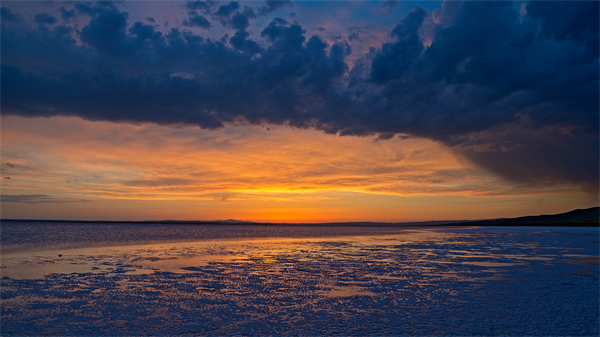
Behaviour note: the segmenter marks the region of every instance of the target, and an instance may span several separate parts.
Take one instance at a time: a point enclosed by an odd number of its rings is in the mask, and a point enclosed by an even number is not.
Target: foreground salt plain
[[[309,230],[290,227],[290,238],[256,238],[109,246],[70,249],[46,247],[39,249],[16,249],[2,254],[1,285],[1,335],[366,335],[560,335],[597,336],[599,332],[599,228],[519,228],[497,227],[459,228],[366,229],[352,235],[301,238],[291,232]],[[344,229],[330,229],[343,234]]]

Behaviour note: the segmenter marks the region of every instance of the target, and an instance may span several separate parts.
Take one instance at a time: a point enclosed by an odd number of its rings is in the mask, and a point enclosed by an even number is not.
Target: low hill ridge
[[[550,215],[527,216],[514,218],[468,221],[455,224],[457,225],[470,225],[503,226],[586,226],[599,226],[600,220],[600,207],[592,207],[594,208],[582,209],[578,209],[568,212]]]

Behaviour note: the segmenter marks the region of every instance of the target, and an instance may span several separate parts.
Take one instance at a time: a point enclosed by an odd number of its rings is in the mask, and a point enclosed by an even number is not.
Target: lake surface
[[[599,228],[481,227],[434,227],[404,228],[217,226],[184,225],[15,223],[3,222],[1,229],[1,335],[180,335],[282,335],[504,335],[566,335],[597,336],[599,332]]]

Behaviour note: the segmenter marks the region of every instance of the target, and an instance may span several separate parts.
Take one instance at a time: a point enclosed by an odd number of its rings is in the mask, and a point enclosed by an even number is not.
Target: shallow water
[[[1,253],[8,253],[22,251],[35,251],[51,249],[61,249],[126,245],[171,242],[184,242],[214,240],[270,238],[293,237],[301,238],[358,235],[368,235],[373,229],[379,234],[398,233],[399,228],[378,228],[372,229],[361,227],[329,227],[307,226],[265,226],[243,225],[206,225],[184,224],[153,224],[131,223],[57,223],[31,222],[17,222],[3,221],[0,225],[0,231]]]
[[[445,335],[599,335],[599,233],[597,228],[425,228],[407,229],[283,227],[264,229],[245,228],[244,237],[213,233],[204,238],[181,242],[172,236],[160,242],[118,246],[118,238],[101,242],[98,234],[88,233],[89,247],[82,247],[77,240],[55,244],[38,239],[38,249],[29,249],[27,244],[12,243],[9,252],[3,251],[1,262],[2,334],[120,335],[153,334],[165,335],[190,334],[240,334]],[[277,233],[279,237],[259,237],[266,232]],[[153,233],[169,230],[152,228]]]

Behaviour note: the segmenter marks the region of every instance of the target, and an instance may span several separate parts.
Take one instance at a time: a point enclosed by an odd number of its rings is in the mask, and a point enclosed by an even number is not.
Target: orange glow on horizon
[[[147,220],[156,219],[212,220],[234,218],[241,220],[280,222],[403,221],[477,217],[478,212],[462,206],[456,211],[449,207],[427,204],[434,198],[490,199],[484,208],[490,210],[495,198],[514,199],[540,197],[562,200],[575,194],[585,198],[579,190],[571,186],[533,187],[512,184],[461,159],[451,149],[427,139],[395,137],[387,141],[374,141],[372,137],[341,137],[307,129],[294,129],[286,126],[264,127],[242,125],[228,126],[221,130],[204,130],[194,127],[168,127],[148,124],[136,125],[86,121],[76,118],[33,119],[2,116],[2,175],[11,178],[2,180],[2,195],[48,195],[55,199],[21,204],[3,202],[3,217],[15,217],[32,209],[44,210],[43,214],[54,214],[54,209],[71,209],[69,216],[74,216],[73,205],[79,210],[88,209],[88,216],[103,216],[102,209],[111,208],[120,210],[110,217]],[[418,214],[407,209],[407,205],[421,213],[431,208],[443,210],[441,214]],[[162,208],[155,210],[157,204],[172,206],[177,212]],[[125,202],[134,206],[121,209],[113,205]]]

